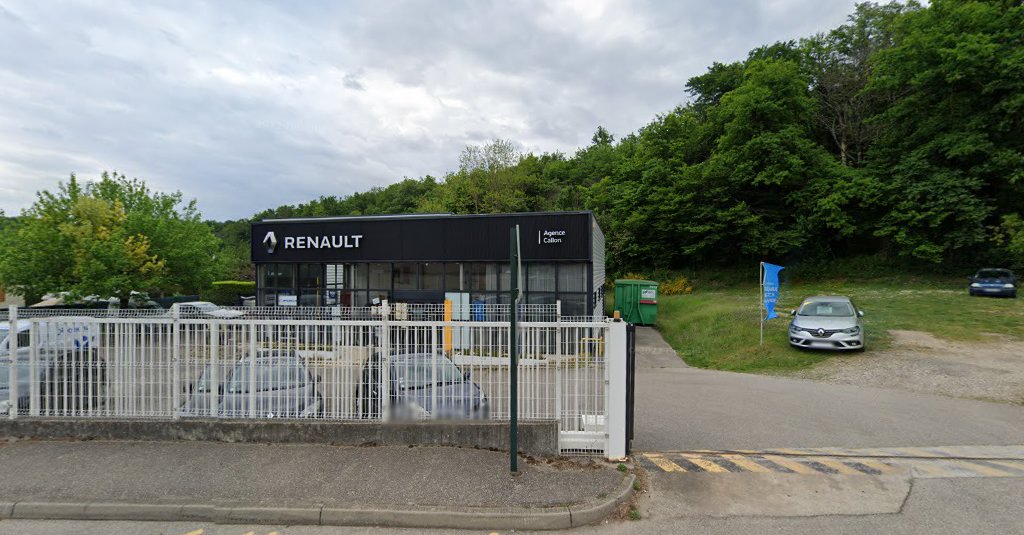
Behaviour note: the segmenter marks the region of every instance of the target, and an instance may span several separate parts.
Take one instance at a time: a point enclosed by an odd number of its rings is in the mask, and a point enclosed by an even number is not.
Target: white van
[[[96,349],[99,329],[95,324],[82,322],[80,318],[70,317],[59,317],[50,322],[43,320],[37,324],[36,342],[39,348],[36,375],[34,379],[30,366],[31,347],[30,322],[26,320],[19,320],[12,335],[10,322],[0,323],[0,415],[16,408],[20,412],[28,409],[31,382],[39,383],[40,404],[46,414],[61,415],[69,411],[95,410],[101,406],[105,374],[105,366]],[[18,389],[16,406],[10,398],[12,360],[14,361]],[[66,390],[70,386],[88,394],[87,396],[78,395],[66,396]],[[11,337],[16,335],[18,348],[15,358],[11,358]]]
[[[44,321],[40,323],[40,332],[37,332],[37,342],[42,353],[95,349],[99,340],[97,327],[90,323],[80,322],[74,317],[61,317],[52,322]],[[29,320],[18,320],[16,328],[18,352],[18,358],[28,358],[31,340]],[[11,345],[10,322],[0,322],[0,359],[9,358]]]

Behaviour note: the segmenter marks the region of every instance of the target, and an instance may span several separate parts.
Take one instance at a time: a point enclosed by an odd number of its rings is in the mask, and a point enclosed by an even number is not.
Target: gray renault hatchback
[[[793,317],[789,327],[789,341],[792,346],[802,348],[863,351],[865,347],[862,321],[863,311],[859,310],[847,296],[813,296],[804,300],[799,308],[790,312]]]
[[[215,391],[218,404],[216,411],[218,417],[247,417],[252,413],[258,418],[317,418],[323,415],[323,400],[317,388],[318,378],[314,377],[296,353],[284,351],[271,351],[257,354],[255,358],[246,356],[233,364],[220,384],[214,386],[210,381],[210,370],[208,366],[191,391],[191,396],[181,409],[181,416],[211,416],[211,397]]]

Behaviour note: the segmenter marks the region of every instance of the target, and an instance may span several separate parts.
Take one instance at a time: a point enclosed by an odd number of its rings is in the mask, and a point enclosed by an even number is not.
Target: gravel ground
[[[892,346],[884,351],[870,351],[864,354],[838,356],[809,369],[786,374],[787,376],[831,383],[889,388],[956,397],[1024,404],[1024,343],[993,335],[987,342],[954,342],[940,339],[928,333],[913,331],[890,331],[894,339]]]

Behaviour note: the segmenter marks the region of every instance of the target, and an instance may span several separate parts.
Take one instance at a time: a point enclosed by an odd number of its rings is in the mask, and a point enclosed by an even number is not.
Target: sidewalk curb
[[[632,495],[635,475],[625,476],[613,495],[602,500],[576,505],[546,508],[427,508],[395,509],[311,507],[218,506],[195,504],[84,503],[48,502],[0,502],[0,519],[116,520],[145,521],[192,521],[222,524],[244,524],[248,523],[298,525],[364,526],[419,528],[552,530],[578,527],[596,523],[604,519]]]

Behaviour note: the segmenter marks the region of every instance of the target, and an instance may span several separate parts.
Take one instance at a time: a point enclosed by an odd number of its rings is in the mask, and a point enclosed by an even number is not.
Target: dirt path
[[[1012,341],[996,336],[986,342],[953,342],[940,339],[928,333],[915,331],[890,331],[894,339],[891,347],[882,351],[870,351],[863,355],[838,356],[809,369],[786,374],[793,377],[835,383],[898,389],[949,396],[1024,404],[1024,342]]]

